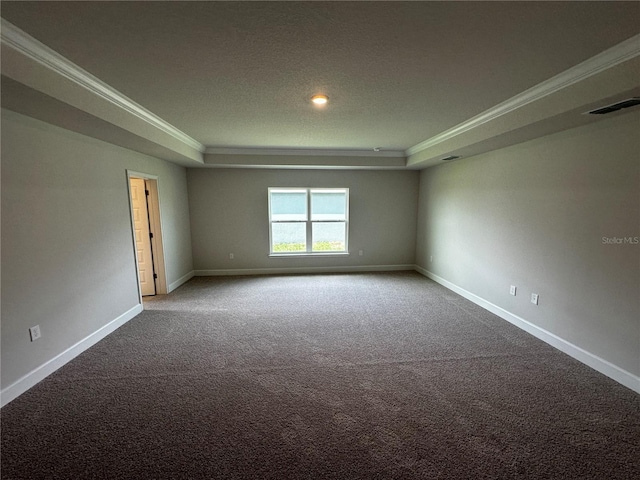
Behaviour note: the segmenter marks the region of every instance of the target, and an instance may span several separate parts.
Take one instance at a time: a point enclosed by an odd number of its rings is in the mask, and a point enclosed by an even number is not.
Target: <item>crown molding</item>
[[[404,154],[408,157],[482,125],[499,117],[581,81],[640,55],[640,34],[632,37],[549,79],[527,90],[456,126],[407,149]]]
[[[115,105],[196,150],[204,152],[205,148],[202,144],[143,107],[91,74],[4,19],[1,19],[1,40],[2,44],[14,49],[43,66],[51,70],[85,89]]]
[[[334,157],[338,156],[345,157],[380,157],[405,158],[405,152],[397,150],[380,150],[380,151],[356,149],[321,149],[323,148],[311,149],[277,148],[248,148],[218,147],[208,146],[203,153],[207,154],[236,155],[266,155],[289,156],[313,156]]]
[[[427,149],[480,126],[506,114],[640,55],[640,33],[589,59],[525,91],[466,121],[403,151],[394,150],[332,149],[256,148],[241,148],[205,146],[132,100],[4,19],[0,19],[1,23],[0,31],[2,44],[14,49],[27,57],[147,123],[199,152],[207,154],[240,155],[317,156],[366,157],[382,157],[405,158]]]

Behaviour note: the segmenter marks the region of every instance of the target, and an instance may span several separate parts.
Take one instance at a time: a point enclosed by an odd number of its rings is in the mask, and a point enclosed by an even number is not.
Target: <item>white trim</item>
[[[398,150],[380,150],[380,151],[357,149],[329,149],[322,148],[306,149],[284,148],[271,148],[265,147],[261,148],[221,147],[208,146],[203,153],[208,154],[235,155],[266,155],[289,156],[319,156],[328,157],[335,156],[358,157],[382,157],[405,158],[405,152]]]
[[[131,231],[131,235],[133,254],[135,266],[135,272],[138,295],[138,300],[141,305],[143,302],[139,271],[139,264],[136,245],[135,230],[134,210],[132,194],[131,179],[130,173],[127,169],[126,173],[127,191],[129,207],[129,212]]]
[[[195,272],[192,270],[175,281],[170,284],[169,284],[167,293],[170,293],[188,281],[195,276]]]
[[[143,304],[138,304],[83,339],[48,361],[36,368],[7,387],[0,392],[0,406],[4,406],[31,388],[76,357],[103,339],[108,335],[143,311]]]
[[[149,174],[127,169],[128,178],[138,178],[145,179],[154,180],[158,181],[159,177],[158,175]]]
[[[433,280],[474,303],[527,332],[555,348],[634,391],[640,394],[640,377],[633,374],[607,361],[528,321],[468,291],[417,265],[414,269],[421,274]]]
[[[303,257],[322,257],[349,256],[352,254],[346,251],[319,251],[317,252],[300,252],[278,253],[270,253],[267,257],[274,258],[280,258]]]
[[[134,254],[136,258],[136,274],[138,281],[140,300],[142,303],[142,297],[140,283],[135,234],[135,226],[130,182],[131,178],[139,178],[145,180],[145,185],[148,183],[149,196],[147,201],[148,205],[149,225],[151,230],[154,234],[151,242],[154,255],[153,260],[154,271],[157,276],[155,283],[156,294],[168,294],[163,242],[162,219],[159,190],[159,177],[156,175],[148,174],[131,170],[127,170],[127,186],[128,190],[131,214],[131,220]]]
[[[313,256],[322,256],[349,255],[348,247],[349,235],[349,187],[268,187],[268,203],[269,235],[270,257]],[[275,252],[272,250],[273,246],[273,229],[274,225],[280,223],[297,223],[305,225],[305,235],[306,251],[284,252]],[[341,251],[313,251],[313,225],[322,223],[340,223],[344,224],[345,230],[345,249]],[[272,213],[272,193],[304,193],[306,206],[304,219],[274,220]],[[314,193],[340,193],[344,195],[345,199],[345,214],[343,219],[337,220],[330,220],[312,219],[312,201]]]
[[[1,37],[2,43],[18,51],[34,61],[126,111],[201,153],[205,151],[205,147],[199,142],[140,105],[88,72],[37,40],[6,20],[1,18]]]
[[[360,165],[361,166],[351,165],[339,165],[333,164],[329,165],[311,164],[288,164],[284,163],[262,164],[216,163],[206,163],[205,159],[205,163],[201,165],[206,168],[229,169],[260,169],[267,170],[271,169],[284,170],[294,169],[299,170],[348,170],[387,171],[405,171],[409,169],[417,170],[415,165],[408,166],[404,165],[392,166]]]
[[[151,239],[153,258],[154,271],[156,272],[156,294],[167,294],[166,273],[164,254],[162,219],[159,190],[159,179],[145,178],[145,185],[149,191],[148,202],[149,225],[153,235]]]
[[[385,271],[403,271],[414,270],[414,265],[405,264],[403,265],[378,265],[356,266],[339,266],[317,267],[294,267],[272,268],[240,269],[195,270],[195,276],[233,276],[256,275],[291,274],[341,273],[349,273]]]
[[[411,147],[405,151],[406,156],[410,156],[482,125],[499,117],[556,92],[640,55],[640,33],[563,72],[527,90],[456,126]]]

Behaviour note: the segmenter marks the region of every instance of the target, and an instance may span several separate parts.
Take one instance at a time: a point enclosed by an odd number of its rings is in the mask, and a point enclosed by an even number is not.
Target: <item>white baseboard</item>
[[[407,264],[408,265],[379,265],[357,266],[310,267],[294,267],[272,268],[242,269],[224,269],[202,270],[195,270],[195,276],[220,276],[251,275],[296,274],[333,273],[358,272],[389,271],[401,271],[414,270],[416,266]]]
[[[421,267],[416,264],[416,271],[502,318],[550,345],[634,391],[640,394],[640,377],[633,374],[607,361],[528,321],[468,291]]]
[[[0,392],[0,406],[4,406],[19,396],[70,361],[143,311],[143,306],[139,304],[129,310],[77,343],[48,361],[36,368],[7,387]]]
[[[169,284],[167,293],[170,293],[185,283],[189,280],[194,277],[195,272],[192,270],[186,274],[170,284]]]

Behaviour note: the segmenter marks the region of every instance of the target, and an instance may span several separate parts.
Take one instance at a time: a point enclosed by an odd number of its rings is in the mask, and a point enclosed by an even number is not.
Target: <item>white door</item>
[[[145,180],[131,177],[130,181],[133,213],[136,250],[137,256],[140,282],[142,295],[156,295],[154,276],[153,259],[150,236],[147,201],[145,191]]]

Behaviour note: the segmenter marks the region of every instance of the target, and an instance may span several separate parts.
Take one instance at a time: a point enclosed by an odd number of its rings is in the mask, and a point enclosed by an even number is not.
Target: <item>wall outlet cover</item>
[[[29,329],[31,340],[32,342],[40,338],[41,334],[39,325],[37,325],[30,328]]]

